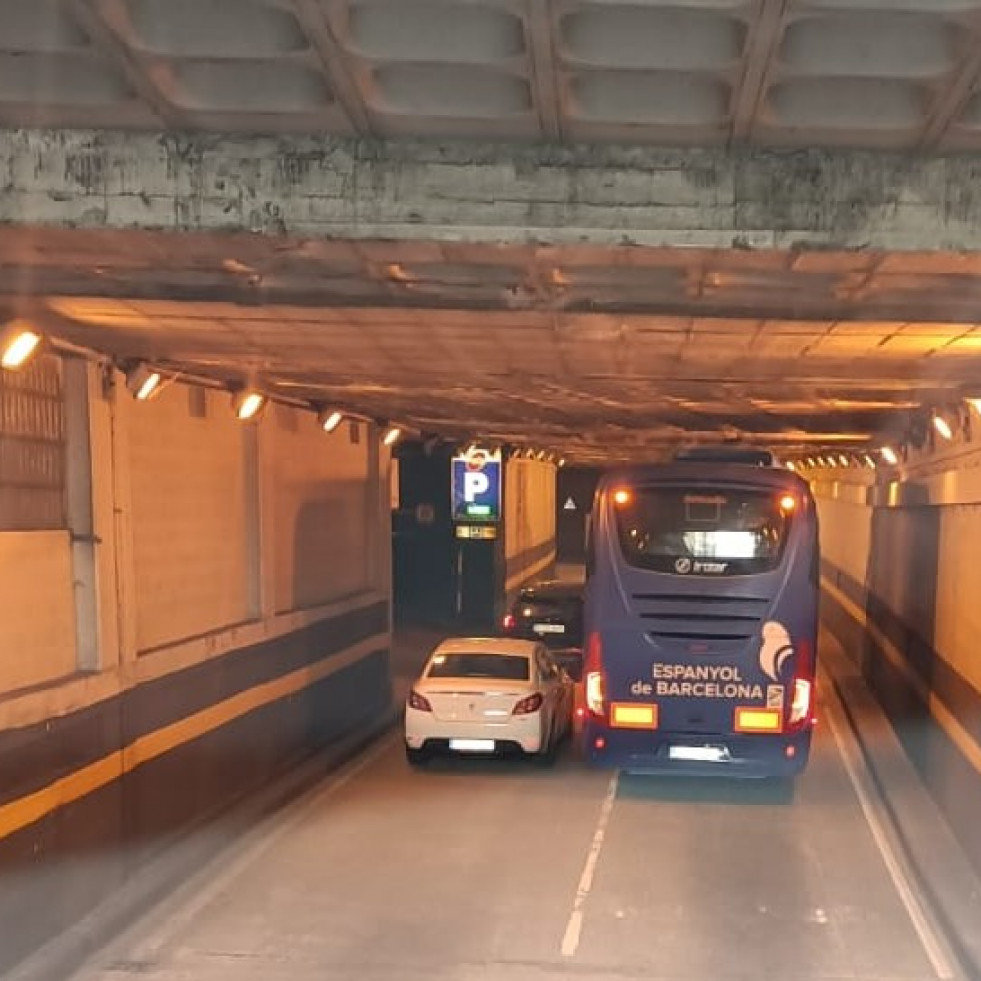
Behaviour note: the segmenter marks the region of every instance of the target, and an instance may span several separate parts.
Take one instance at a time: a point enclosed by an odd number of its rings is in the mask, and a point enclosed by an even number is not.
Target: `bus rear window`
[[[619,541],[625,559],[635,567],[680,574],[743,575],[769,571],[780,562],[791,518],[781,505],[779,492],[725,487],[710,490],[669,487],[634,488],[615,508]]]

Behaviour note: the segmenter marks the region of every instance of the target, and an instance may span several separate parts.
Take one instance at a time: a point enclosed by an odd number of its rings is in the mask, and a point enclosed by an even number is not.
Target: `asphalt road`
[[[394,981],[534,981],[572,977],[586,981],[729,981],[733,979],[916,981],[962,976],[881,822],[871,786],[830,686],[823,684],[820,727],[810,765],[791,795],[764,784],[635,777],[586,770],[568,748],[551,770],[518,761],[440,761],[418,772],[406,766],[398,732],[387,736],[197,876],[183,890],[79,969],[78,981],[280,981]]]

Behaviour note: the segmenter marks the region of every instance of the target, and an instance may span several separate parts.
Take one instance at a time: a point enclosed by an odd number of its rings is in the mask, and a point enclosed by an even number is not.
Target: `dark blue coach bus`
[[[793,777],[805,767],[810,749],[816,662],[819,580],[818,528],[814,501],[806,482],[763,451],[706,448],[682,454],[672,463],[626,467],[605,473],[598,485],[589,522],[585,603],[584,750],[589,762],[637,772],[666,771],[756,777]]]

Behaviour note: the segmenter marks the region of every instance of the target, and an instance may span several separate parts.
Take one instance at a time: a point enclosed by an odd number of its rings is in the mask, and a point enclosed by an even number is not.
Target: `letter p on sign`
[[[474,502],[476,498],[485,493],[489,490],[490,482],[488,477],[482,472],[466,472],[464,475],[464,500],[468,503]]]

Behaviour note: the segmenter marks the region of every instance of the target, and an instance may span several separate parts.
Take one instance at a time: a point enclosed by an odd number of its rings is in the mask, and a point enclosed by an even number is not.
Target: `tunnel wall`
[[[0,906],[0,974],[123,886],[193,826],[222,827],[217,817],[242,795],[267,786],[283,768],[333,741],[357,739],[390,719],[390,574],[388,456],[373,428],[359,422],[328,436],[317,429],[310,412],[272,407],[258,424],[232,420],[227,394],[173,384],[150,403],[135,403],[116,377],[79,362],[64,366],[68,504],[63,529],[0,531]]]
[[[504,605],[511,602],[522,585],[530,580],[549,574],[554,569],[556,554],[556,466],[540,460],[515,459],[507,460],[505,472],[504,517]]]
[[[981,451],[964,442],[943,452],[913,452],[902,475],[873,475],[868,471],[840,471],[814,481],[821,522],[823,565],[823,618],[836,633],[883,705],[905,749],[978,871],[981,867],[981,717],[981,657],[977,643],[981,632],[981,576],[977,562],[977,542],[981,540]]]

